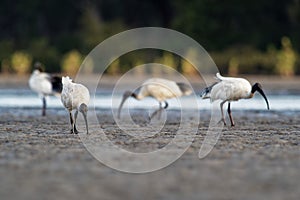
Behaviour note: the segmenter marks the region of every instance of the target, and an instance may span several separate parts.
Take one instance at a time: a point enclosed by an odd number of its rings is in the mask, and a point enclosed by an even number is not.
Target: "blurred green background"
[[[300,73],[300,61],[298,52],[300,48],[300,0],[254,0],[250,1],[232,0],[149,0],[145,1],[131,0],[76,0],[1,0],[0,5],[0,49],[1,73],[12,73],[25,74],[30,73],[34,62],[38,61],[42,62],[48,72],[75,73],[83,59],[97,44],[116,33],[133,28],[148,26],[166,27],[179,31],[191,37],[201,44],[213,58],[222,73],[232,75],[241,74],[277,74],[283,76],[293,76]],[[108,69],[106,73],[114,75],[123,73],[138,64],[145,62],[157,62],[170,65],[179,71],[192,76],[195,72],[188,63],[172,53],[152,50],[146,50],[129,53],[116,60]]]

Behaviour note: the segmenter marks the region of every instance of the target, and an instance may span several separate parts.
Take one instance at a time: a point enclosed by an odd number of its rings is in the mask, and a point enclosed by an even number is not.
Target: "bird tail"
[[[215,79],[219,80],[220,81],[224,79],[226,77],[221,76],[219,72],[217,73],[216,74]]]
[[[203,100],[204,99],[210,98],[211,91],[213,87],[213,86],[217,84],[217,82],[213,84],[208,87],[207,87],[201,92],[200,96]]]
[[[61,81],[62,81],[63,86],[64,85],[68,85],[66,84],[72,83],[72,79],[68,76],[63,77],[65,76],[63,76]]]
[[[176,83],[181,91],[184,95],[190,95],[192,92],[192,88],[191,90],[190,86],[185,83],[178,82]]]

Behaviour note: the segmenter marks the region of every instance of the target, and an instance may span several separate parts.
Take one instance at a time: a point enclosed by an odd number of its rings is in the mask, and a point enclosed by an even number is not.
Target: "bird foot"
[[[79,133],[78,130],[74,129],[76,130],[71,129],[70,132],[70,134],[78,134]]]
[[[223,123],[225,127],[227,125],[225,121],[222,119],[217,123],[220,124],[218,123]]]

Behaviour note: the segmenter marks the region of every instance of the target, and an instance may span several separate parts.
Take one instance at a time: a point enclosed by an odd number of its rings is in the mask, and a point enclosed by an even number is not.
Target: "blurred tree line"
[[[218,0],[149,0],[145,1],[131,0],[59,0],[1,0],[0,5],[0,50],[1,72],[8,72],[27,73],[31,71],[32,63],[36,61],[42,62],[50,72],[58,72],[75,73],[82,60],[94,47],[107,38],[115,34],[128,29],[147,26],[165,27],[177,30],[191,37],[201,44],[211,55],[222,72],[232,74],[243,73],[278,74],[289,76],[300,73],[299,51],[300,47],[300,0],[255,0],[251,1],[229,0],[224,1]],[[150,50],[143,52],[129,53],[113,63],[106,73],[115,74],[121,73],[144,61],[166,63],[182,72],[190,74],[196,73],[185,61],[170,53]]]

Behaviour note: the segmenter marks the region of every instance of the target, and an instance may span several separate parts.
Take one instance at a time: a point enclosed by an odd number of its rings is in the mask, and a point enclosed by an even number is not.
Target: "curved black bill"
[[[269,103],[266,96],[261,88],[258,88],[257,91],[262,95],[265,100],[267,105],[267,109],[269,110]]]
[[[89,133],[88,128],[87,115],[87,113],[85,112],[83,112],[83,116],[85,121],[86,126],[87,134]]]
[[[123,98],[119,106],[118,111],[118,117],[120,120],[121,108],[122,110],[123,105],[128,98],[128,97],[132,96],[127,92],[126,92],[123,94]]]

